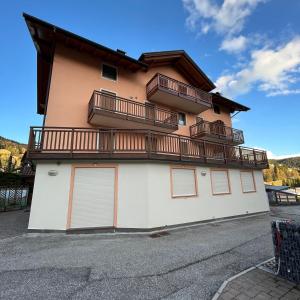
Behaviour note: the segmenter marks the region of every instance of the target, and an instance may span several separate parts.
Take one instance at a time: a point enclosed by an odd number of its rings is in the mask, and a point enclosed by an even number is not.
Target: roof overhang
[[[174,51],[168,51],[154,52],[144,53],[140,56],[139,61],[146,63],[151,67],[167,65],[172,65],[178,69],[189,81],[193,85],[203,90],[208,92],[214,89],[215,87],[214,83],[210,80],[200,68],[184,50],[176,50]]]
[[[112,63],[116,63],[132,71],[143,70],[147,70],[147,64],[128,56],[123,51],[116,51],[79,36],[54,25],[41,20],[27,14],[23,13],[23,17],[24,17],[33,41],[37,52],[37,112],[40,114],[44,114],[48,95],[48,88],[51,77],[51,71],[53,60],[53,55],[56,43],[61,43],[69,47],[77,49],[77,50],[87,52],[95,56],[98,56]]]
[[[218,93],[211,93],[212,95],[212,103],[215,104],[227,107],[230,111],[232,113],[234,113],[236,111],[246,111],[250,110],[250,108],[234,101],[225,97]]]

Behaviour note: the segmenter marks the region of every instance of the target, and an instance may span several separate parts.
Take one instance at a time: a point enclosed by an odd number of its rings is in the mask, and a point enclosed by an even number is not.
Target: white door
[[[75,168],[74,184],[73,189],[72,209],[70,227],[73,228],[83,228],[106,227],[112,227],[114,224],[114,215],[115,181],[115,168],[100,168],[94,167],[92,168]]]

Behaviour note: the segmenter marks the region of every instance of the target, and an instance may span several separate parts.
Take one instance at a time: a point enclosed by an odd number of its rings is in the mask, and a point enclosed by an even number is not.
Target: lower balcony
[[[198,164],[206,164],[226,166],[242,168],[241,167],[262,169],[268,167],[268,161],[265,151],[250,148],[233,146],[224,144],[210,142],[199,139],[194,139],[184,136],[147,130],[110,129],[74,128],[38,127],[32,127],[30,131],[30,135],[28,147],[28,158],[35,160],[62,159],[116,160],[151,160],[173,162],[188,162]]]
[[[166,132],[172,132],[178,130],[178,117],[176,112],[170,110],[158,108],[152,104],[145,104],[119,97],[116,97],[115,95],[102,92],[94,91],[89,103],[88,119],[89,123],[97,126],[101,126],[113,128],[123,128],[146,129],[156,130]]]
[[[236,145],[243,144],[244,140],[243,131],[229,127],[225,126],[222,121],[209,122],[202,120],[195,124],[190,127],[190,136],[194,138],[200,138],[211,141],[218,142],[222,142]]]

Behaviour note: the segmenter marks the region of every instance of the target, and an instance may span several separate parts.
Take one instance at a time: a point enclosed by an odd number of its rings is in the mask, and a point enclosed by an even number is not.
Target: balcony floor
[[[137,129],[144,129],[155,130],[168,133],[175,132],[179,127],[174,125],[160,122],[156,122],[152,119],[140,118],[135,116],[131,116],[126,114],[102,109],[93,108],[89,116],[89,123],[96,126],[101,126],[109,128],[114,128]]]
[[[206,102],[197,100],[198,102],[194,99],[186,95],[174,92],[162,87],[156,87],[155,89],[151,91],[148,95],[148,100],[162,104],[171,107],[188,112],[196,114],[198,114],[212,107],[210,104]]]

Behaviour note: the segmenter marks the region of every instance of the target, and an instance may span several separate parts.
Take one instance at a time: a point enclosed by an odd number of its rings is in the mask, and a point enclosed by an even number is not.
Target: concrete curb
[[[258,264],[243,271],[235,275],[224,281],[218,290],[213,297],[212,300],[217,300],[220,296],[223,291],[227,285],[229,283],[235,279],[253,270],[270,261],[274,259],[274,257],[271,258],[266,260]]]
[[[148,230],[134,231],[122,231],[114,230],[111,232],[79,232],[75,234],[70,234],[63,230],[57,231],[51,231],[53,230],[45,231],[27,229],[29,231],[25,234],[29,237],[50,236],[62,235],[69,236],[80,236],[87,235],[92,236],[94,235],[100,237],[130,237],[147,236],[164,231],[174,232],[187,229],[191,229],[202,226],[218,223],[229,222],[235,220],[239,220],[268,215],[269,211],[260,212],[243,215],[235,216],[228,217],[211,220],[206,220],[197,222],[193,224],[184,224],[168,226],[163,227],[158,229],[156,228]]]

